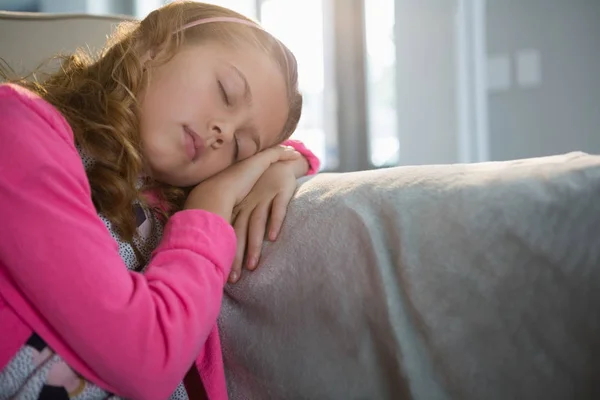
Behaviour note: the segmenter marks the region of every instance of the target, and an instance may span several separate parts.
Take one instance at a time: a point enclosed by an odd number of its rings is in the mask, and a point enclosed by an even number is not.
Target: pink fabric
[[[282,144],[292,147],[304,156],[307,160],[309,164],[309,170],[307,175],[311,175],[315,174],[319,171],[320,165],[320,161],[301,141],[289,139]]]
[[[256,23],[252,21],[240,18],[232,17],[213,17],[211,18],[205,18],[193,21],[181,27],[177,32],[185,30],[195,26],[209,23],[222,22],[235,23],[244,25],[252,27],[257,29],[264,30],[261,26]]]
[[[194,361],[194,355],[203,354],[196,360],[210,399],[227,399],[220,347],[215,324],[222,298],[222,292],[235,254],[236,240],[232,227],[218,216],[199,210],[183,211],[173,216],[166,225],[164,236],[145,275],[128,271],[120,257],[115,242],[98,216],[91,201],[90,187],[69,127],[58,111],[41,99],[20,88],[3,84],[0,88],[0,275],[0,335],[0,368],[6,365],[33,330],[72,367],[87,379],[108,390],[128,398],[167,399]]]

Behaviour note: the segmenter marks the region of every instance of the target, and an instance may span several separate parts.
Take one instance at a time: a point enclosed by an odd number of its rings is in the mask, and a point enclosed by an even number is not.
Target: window
[[[331,154],[332,150],[327,151],[327,135],[335,135],[335,132],[325,132],[325,118],[335,119],[335,114],[325,107],[324,94],[324,51],[323,28],[323,0],[315,0],[292,1],[286,0],[263,0],[261,10],[261,22],[265,28],[288,46],[295,55],[298,61],[299,77],[299,86],[304,98],[303,113],[297,129],[293,137],[304,142],[321,160],[324,167],[329,168],[334,167],[335,154]]]
[[[367,92],[368,122],[370,149],[370,158],[373,166],[380,167],[395,165],[399,163],[399,141],[397,129],[396,96],[396,68],[394,35],[394,25],[395,17],[394,0],[364,0],[367,59]]]
[[[233,10],[248,17],[256,20],[258,16],[257,13],[257,4],[260,1],[254,0],[203,0],[202,2],[206,3],[213,4]]]

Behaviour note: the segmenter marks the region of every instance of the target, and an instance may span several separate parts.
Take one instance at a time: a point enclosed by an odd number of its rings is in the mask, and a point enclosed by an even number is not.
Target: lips
[[[187,155],[191,161],[195,161],[199,156],[203,150],[203,146],[202,141],[199,135],[188,126],[186,125],[184,128],[184,142],[185,150]]]

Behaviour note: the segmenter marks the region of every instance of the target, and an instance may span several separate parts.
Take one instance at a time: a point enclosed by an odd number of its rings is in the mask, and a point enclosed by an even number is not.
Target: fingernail
[[[248,264],[248,269],[252,270],[255,269],[258,262],[257,257],[253,257],[249,259]]]
[[[238,273],[236,272],[232,272],[234,273],[231,273],[229,280],[231,283],[235,283],[236,282],[238,278]]]
[[[273,229],[269,234],[269,238],[271,241],[275,241],[277,237],[278,233],[279,232],[275,229]]]

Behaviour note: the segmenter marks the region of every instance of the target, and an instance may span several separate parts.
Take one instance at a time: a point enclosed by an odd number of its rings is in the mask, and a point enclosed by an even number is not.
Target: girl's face
[[[148,172],[154,179],[164,183],[180,187],[192,186],[216,174],[237,161],[245,159],[268,147],[275,145],[284,127],[288,113],[286,85],[282,74],[276,64],[265,54],[252,48],[244,49],[234,49],[213,43],[183,47],[170,61],[162,65],[148,68],[149,83],[141,98],[140,130],[143,154]]]

